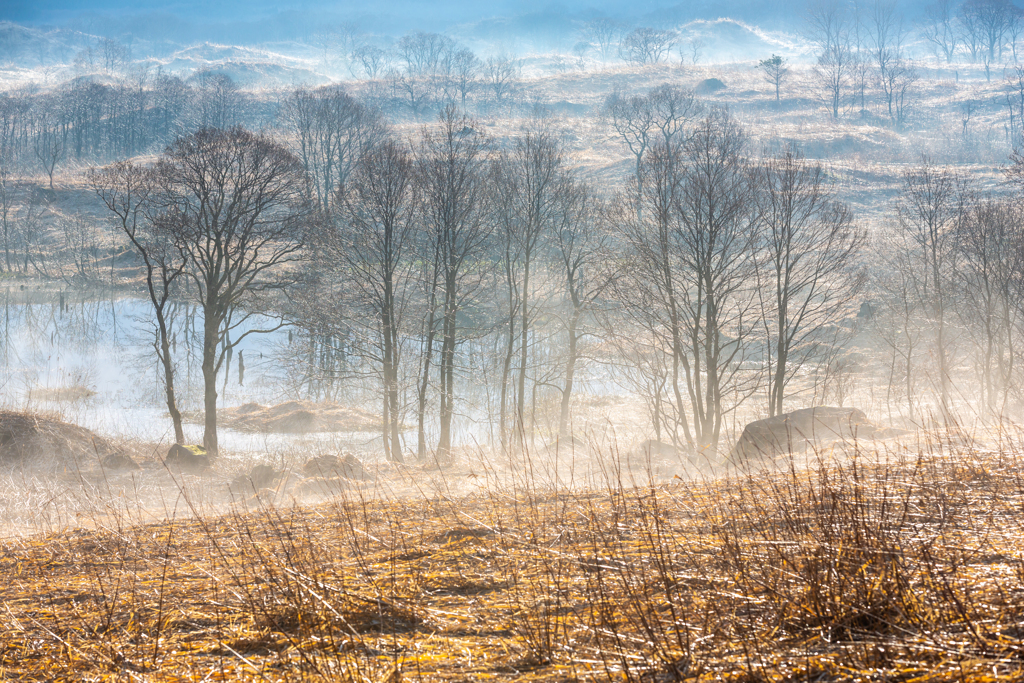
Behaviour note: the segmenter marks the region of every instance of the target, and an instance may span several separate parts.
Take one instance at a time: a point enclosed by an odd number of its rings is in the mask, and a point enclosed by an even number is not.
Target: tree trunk
[[[566,361],[565,378],[561,400],[559,422],[559,435],[562,439],[568,435],[568,424],[570,403],[574,385],[574,377],[578,351],[578,344],[577,327],[580,314],[577,309],[570,319],[568,329],[568,356]]]
[[[435,333],[435,308],[434,293],[432,289],[430,306],[426,328],[426,346],[424,352],[422,371],[418,388],[417,423],[418,440],[417,445],[417,458],[421,460],[425,458],[426,454],[425,418],[426,404],[426,395],[428,386],[433,344]]]
[[[218,449],[217,418],[217,370],[216,363],[219,320],[208,313],[205,317],[202,369],[204,381],[204,439],[203,444],[211,458],[216,457]],[[208,302],[207,308],[211,307]]]
[[[157,318],[160,340],[160,358],[164,371],[165,391],[167,407],[172,420],[175,436],[175,443],[184,444],[184,438],[181,413],[177,407],[174,385],[174,368],[164,310],[157,309]]]
[[[526,251],[524,262],[524,272],[523,289],[521,298],[520,345],[520,365],[518,380],[518,396],[516,422],[515,427],[519,440],[520,447],[524,446],[526,434],[525,413],[525,383],[528,359],[528,337],[529,309],[528,304],[530,269],[530,250]]]
[[[438,446],[438,455],[445,458],[450,454],[451,446],[451,429],[453,414],[454,349],[456,340],[456,309],[453,302],[446,302],[446,310],[444,323],[441,358],[441,380],[442,386],[440,412],[440,432]]]

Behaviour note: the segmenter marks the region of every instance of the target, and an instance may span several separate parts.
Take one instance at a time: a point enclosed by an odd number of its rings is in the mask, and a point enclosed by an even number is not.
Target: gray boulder
[[[730,462],[737,464],[764,459],[773,459],[786,454],[803,452],[814,445],[827,445],[834,442],[874,438],[879,429],[868,420],[864,412],[856,408],[817,407],[798,410],[750,423],[746,426],[729,457]]]

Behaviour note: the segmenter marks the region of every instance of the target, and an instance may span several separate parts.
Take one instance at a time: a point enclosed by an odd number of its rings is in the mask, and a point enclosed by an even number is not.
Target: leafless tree
[[[834,120],[838,120],[844,100],[844,94],[848,87],[850,75],[854,67],[855,58],[848,44],[841,42],[830,47],[819,55],[815,70],[815,74],[823,93],[825,102]]]
[[[753,329],[751,280],[755,272],[757,219],[750,174],[743,160],[747,137],[740,127],[723,111],[715,110],[697,125],[684,147],[687,170],[676,204],[678,240],[682,248],[681,263],[693,279],[683,293],[689,361],[683,364],[692,412],[693,437],[699,450],[709,456],[717,453],[726,415],[753,392],[741,369]]]
[[[184,443],[181,413],[177,405],[175,390],[175,364],[172,355],[170,305],[178,281],[183,279],[186,263],[173,240],[173,231],[168,229],[176,223],[176,217],[163,214],[156,196],[158,186],[152,169],[140,166],[131,161],[120,161],[106,168],[90,172],[89,177],[92,188],[108,211],[120,232],[124,234],[143,263],[147,290],[153,310],[157,333],[153,344],[155,353],[163,369],[166,404],[173,423],[176,444]]]
[[[676,203],[683,180],[684,158],[680,145],[667,146],[657,145],[641,162],[639,171],[644,178],[634,178],[626,195],[616,202],[611,219],[622,231],[628,247],[620,278],[614,284],[616,297],[624,314],[632,319],[644,335],[627,332],[625,344],[619,344],[623,357],[638,371],[632,382],[639,389],[649,389],[649,403],[656,435],[660,442],[666,434],[674,444],[691,447],[695,444],[687,414],[683,368],[688,363],[683,292],[688,284],[675,225]],[[647,340],[645,353],[639,351],[641,336]],[[667,366],[661,355],[671,356]],[[671,398],[662,396],[667,390]]]
[[[886,97],[891,119],[896,123],[902,123],[906,121],[909,113],[911,101],[909,96],[914,85],[918,80],[918,72],[908,60],[900,59],[888,66],[880,80]]]
[[[845,317],[861,285],[861,279],[856,271],[856,258],[864,243],[864,234],[853,226],[850,208],[837,200],[820,164],[809,164],[797,151],[786,149],[761,164],[757,193],[761,222],[759,250],[765,258],[756,260],[758,275],[757,292],[765,335],[765,354],[770,416],[782,414],[787,391],[796,372],[814,357],[823,355],[829,342],[822,333]]]
[[[5,272],[13,273],[12,258],[12,253],[15,247],[15,226],[19,209],[17,205],[18,200],[15,189],[15,179],[10,158],[0,145],[0,232],[3,240]]]
[[[378,142],[387,133],[387,126],[379,113],[369,108],[337,86],[326,86],[312,90],[298,88],[285,103],[282,116],[295,133],[298,141],[298,154],[309,183],[309,196],[325,213],[331,210],[338,186],[344,183],[358,159]]]
[[[246,303],[287,286],[292,276],[287,267],[301,256],[306,219],[311,215],[304,191],[305,181],[301,161],[270,138],[238,128],[228,130],[204,129],[175,141],[162,156],[158,166],[161,200],[168,217],[167,229],[187,263],[187,276],[192,281],[203,315],[202,352],[205,420],[204,445],[212,455],[217,453],[217,377],[228,350],[252,334],[270,330],[251,326],[256,307],[244,308]]]
[[[751,174],[743,158],[747,138],[725,112],[714,110],[698,123],[683,145],[653,147],[642,164],[643,182],[634,183],[632,191],[642,195],[625,200],[645,206],[637,216],[620,208],[617,218],[630,245],[630,262],[625,265],[618,295],[626,297],[623,307],[663,350],[667,361],[650,365],[662,378],[651,378],[660,393],[654,398],[656,424],[663,419],[670,439],[695,448],[702,457],[716,458],[725,416],[752,393],[756,385],[740,368],[752,340],[755,321],[753,297],[758,221]]]
[[[956,239],[967,208],[968,188],[965,179],[950,170],[936,167],[930,160],[924,159],[919,167],[905,173],[902,192],[897,202],[897,218],[911,257],[908,266],[913,277],[910,283],[914,301],[932,326],[930,353],[935,362],[936,390],[943,419],[950,417],[951,382],[955,341],[955,326],[951,324],[957,296],[954,282],[958,258]]]
[[[612,52],[612,48],[618,41],[624,30],[622,22],[603,17],[587,21],[583,27],[584,38],[597,46],[603,60],[607,61]]]
[[[499,55],[487,59],[483,67],[483,72],[486,83],[491,90],[497,102],[501,103],[514,92],[517,86],[521,71],[521,64],[519,60],[509,55]]]
[[[652,89],[646,96],[648,107],[650,111],[652,125],[661,135],[661,142],[666,145],[679,144],[688,133],[693,124],[704,112],[703,104],[692,90],[666,84]]]
[[[1018,50],[1020,41],[1024,33],[1024,10],[1014,5],[1010,9],[1006,30],[1006,36],[1012,52],[1012,57],[1014,65],[1018,63]]]
[[[1009,116],[1009,126],[1012,145],[1019,145],[1024,127],[1024,67],[1019,65],[1008,71],[1006,78],[1006,86],[1005,95]]]
[[[1022,318],[1024,310],[1020,303],[1020,274],[1024,268],[1024,233],[1020,207],[1009,200],[986,197],[971,203],[956,242],[960,260],[956,275],[964,296],[960,308],[960,316],[974,343],[981,404],[992,416],[1005,417],[1010,395],[1020,394]]]
[[[626,34],[622,39],[619,46],[619,52],[623,59],[630,63],[639,65],[656,64],[665,58],[671,51],[677,37],[674,31],[665,30],[646,27],[639,27]]]
[[[916,79],[916,72],[904,57],[904,45],[908,32],[904,24],[902,15],[898,12],[896,0],[875,0],[872,12],[869,19],[869,40],[882,91],[885,98],[890,118],[895,122],[901,122],[906,109],[906,97],[908,89]]]
[[[390,56],[388,52],[378,46],[370,44],[365,44],[357,47],[352,54],[352,58],[360,64],[366,77],[371,79],[375,79],[385,74],[390,64]]]
[[[401,143],[389,140],[364,153],[349,180],[341,187],[333,227],[324,246],[328,269],[332,263],[344,266],[342,287],[349,291],[346,297],[350,309],[347,313],[353,325],[369,329],[373,339],[373,361],[379,365],[384,389],[383,436],[385,455],[390,461],[403,462],[400,437],[401,409],[399,398],[404,317],[412,287],[412,272],[415,254],[412,246],[417,204],[413,155]]]
[[[595,332],[586,322],[595,315],[602,300],[618,276],[616,260],[612,257],[612,243],[604,220],[605,212],[588,186],[578,180],[567,185],[556,228],[558,254],[564,279],[565,302],[561,316],[566,336],[565,362],[562,379],[559,415],[559,437],[568,436],[571,401],[574,395],[580,363],[584,359],[583,339]]]
[[[654,112],[647,97],[639,95],[625,96],[617,92],[611,94],[605,103],[604,110],[617,134],[622,138],[635,159],[635,176],[640,178],[640,169],[643,157],[651,143],[650,137],[655,126]]]
[[[922,35],[933,45],[937,56],[945,60],[946,64],[952,63],[960,47],[962,30],[958,23],[956,0],[937,0],[925,8],[924,19],[921,28]]]
[[[456,43],[449,37],[441,34],[424,32],[420,31],[404,35],[399,39],[395,50],[404,64],[404,70],[407,75],[415,77],[420,76],[431,76],[437,73],[448,54],[456,50]]]
[[[50,114],[42,116],[37,125],[37,129],[33,143],[33,148],[35,155],[43,169],[48,175],[50,191],[54,191],[53,178],[57,165],[64,159],[66,150],[63,138],[55,120]]]
[[[638,95],[624,96],[615,91],[606,101],[604,111],[611,120],[612,126],[625,143],[635,159],[635,182],[642,182],[645,176],[640,171],[644,154],[653,143],[652,137],[660,133],[661,142],[670,147],[678,145],[687,134],[687,129],[703,111],[703,105],[692,91],[665,84],[654,89],[645,96]],[[642,194],[642,186],[638,191]]]
[[[486,217],[487,142],[476,130],[476,123],[460,114],[452,107],[447,107],[440,115],[436,127],[425,131],[418,159],[419,176],[424,208],[423,222],[437,259],[437,279],[440,289],[442,319],[440,367],[440,431],[437,454],[444,459],[450,454],[455,393],[455,356],[461,328],[459,313],[467,300],[474,295],[479,284],[480,251],[488,238],[491,229]]]
[[[808,8],[806,17],[807,25],[807,37],[817,45],[822,56],[845,48],[848,52],[850,48],[850,34],[852,19],[845,4],[837,0],[814,0]]]
[[[302,162],[309,184],[309,195],[325,213],[331,210],[338,186],[344,184],[359,158],[381,140],[387,129],[382,116],[376,111],[364,105],[337,86],[324,86],[313,90],[297,89],[284,104],[282,116],[296,136],[298,155]]]
[[[572,180],[565,167],[564,153],[555,137],[546,130],[536,128],[516,137],[497,162],[495,192],[503,198],[502,222],[510,236],[517,263],[510,264],[519,278],[513,285],[518,294],[519,322],[515,333],[520,353],[516,395],[517,399],[514,428],[521,445],[527,436],[525,404],[527,375],[530,368],[531,325],[537,313],[535,309],[536,285],[534,281],[543,271],[536,262],[546,246],[551,244],[574,190]]]
[[[1013,20],[1015,7],[1009,0],[966,0],[960,8],[960,16],[965,32],[965,38],[975,60],[981,51],[987,55],[987,63],[992,63],[1001,58],[1004,44],[1004,37],[1009,24]]]
[[[104,70],[109,74],[121,71],[127,67],[131,61],[131,49],[114,39],[108,38],[100,39],[99,51],[102,57]]]
[[[445,70],[452,87],[462,99],[462,111],[466,112],[466,97],[476,84],[476,77],[481,68],[481,63],[472,50],[461,48],[452,53]]]

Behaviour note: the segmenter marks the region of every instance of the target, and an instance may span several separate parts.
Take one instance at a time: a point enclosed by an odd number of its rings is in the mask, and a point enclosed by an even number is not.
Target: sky
[[[175,17],[183,21],[248,22],[298,13],[309,16],[324,15],[330,17],[388,17],[405,21],[412,19],[432,24],[473,22],[493,17],[529,14],[602,15],[628,20],[665,13],[694,12],[705,14],[719,8],[738,7],[742,10],[777,5],[782,9],[782,1],[748,0],[593,0],[564,1],[538,0],[443,0],[377,0],[357,2],[342,0],[169,0],[0,0],[0,19],[21,23],[63,25],[83,16],[100,16],[108,18],[152,14]]]

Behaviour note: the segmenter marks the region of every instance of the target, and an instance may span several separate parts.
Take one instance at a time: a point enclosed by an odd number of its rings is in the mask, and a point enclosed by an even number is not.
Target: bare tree
[[[961,257],[955,276],[965,296],[959,309],[960,316],[974,343],[981,404],[992,415],[1004,418],[1011,395],[1020,393],[1022,317],[1024,310],[1020,303],[1020,274],[1024,268],[1024,234],[1019,205],[1004,199],[986,197],[972,203],[961,226],[957,240],[957,250]]]
[[[483,67],[484,77],[497,102],[501,103],[515,91],[521,71],[521,62],[510,55],[499,55],[487,59]]]
[[[365,106],[338,86],[325,86],[313,90],[297,89],[284,104],[282,116],[296,135],[299,157],[302,162],[309,184],[309,195],[323,211],[328,212],[332,208],[338,186],[344,184],[359,158],[386,134],[386,124],[378,112]]]
[[[588,20],[583,27],[583,34],[586,39],[597,46],[603,60],[607,61],[612,52],[612,48],[618,41],[624,30],[624,26],[621,22],[604,17]]]
[[[640,169],[643,157],[651,143],[650,137],[655,124],[654,113],[647,98],[640,95],[624,96],[616,91],[609,96],[604,106],[604,110],[611,120],[612,126],[625,143],[635,159],[635,176],[640,178]]]
[[[615,91],[606,101],[604,109],[615,130],[625,143],[635,159],[635,181],[642,183],[645,176],[640,171],[644,154],[653,143],[652,136],[661,133],[661,142],[670,147],[678,145],[687,134],[687,129],[703,111],[703,105],[692,91],[664,84],[652,90],[646,96],[636,95],[626,97]],[[642,187],[637,190],[642,195]]]
[[[925,14],[921,29],[922,34],[934,47],[937,56],[945,60],[946,64],[952,63],[960,46],[961,40],[961,28],[958,23],[957,14],[957,0],[937,0],[925,8]]]
[[[580,364],[584,357],[583,339],[594,332],[588,328],[587,319],[593,316],[602,299],[618,276],[611,250],[611,241],[603,219],[604,212],[589,187],[578,180],[567,186],[555,231],[565,289],[565,302],[561,316],[566,336],[565,361],[562,380],[559,416],[559,437],[568,436],[570,408],[575,389]]]
[[[1005,34],[1011,48],[1013,63],[1018,64],[1018,49],[1020,40],[1024,32],[1024,10],[1012,4],[1008,11],[1008,15]]]
[[[449,78],[455,91],[460,95],[462,108],[465,112],[468,94],[477,84],[477,76],[482,67],[481,62],[471,50],[462,48],[455,51],[451,56],[448,70]]]
[[[648,343],[643,344],[639,335],[629,331],[620,347],[622,354],[638,372],[631,383],[648,395],[656,437],[660,442],[666,433],[674,444],[692,448],[695,443],[688,417],[683,368],[689,364],[686,341],[684,291],[688,285],[687,270],[683,267],[682,250],[675,227],[676,204],[683,180],[684,158],[680,145],[657,145],[642,161],[639,171],[644,177],[633,179],[628,194],[617,201],[610,219],[621,227],[628,249],[619,279],[614,283],[615,295],[625,316],[632,318]]]
[[[192,107],[196,119],[194,127],[207,127],[221,129],[226,129],[238,123],[240,99],[237,85],[229,75],[202,68],[189,78],[189,82],[194,84],[195,92]]]
[[[16,218],[18,213],[14,179],[11,162],[0,146],[0,232],[3,240],[5,272],[9,273],[13,272],[12,260],[11,256],[15,246],[14,242]]]
[[[187,264],[187,275],[192,282],[203,314],[202,355],[205,418],[204,445],[213,456],[217,454],[217,377],[229,349],[250,335],[271,330],[251,326],[256,307],[244,308],[246,303],[254,304],[255,297],[283,289],[292,279],[287,266],[298,259],[304,242],[305,219],[311,214],[304,196],[305,179],[300,160],[271,139],[239,128],[227,130],[204,129],[174,142],[163,155],[158,166],[161,202],[168,212],[168,229]]]
[[[639,27],[625,35],[620,42],[619,51],[622,58],[631,63],[639,65],[657,64],[670,53],[677,37],[674,31],[665,30],[646,27]]]
[[[950,417],[951,379],[955,341],[955,327],[951,324],[957,293],[953,284],[958,258],[956,239],[967,208],[968,193],[966,180],[948,169],[938,168],[926,157],[919,167],[905,173],[902,192],[897,202],[897,218],[911,256],[908,266],[913,278],[910,283],[914,302],[932,325],[931,352],[937,373],[936,390],[943,419]]]
[[[43,169],[48,175],[50,191],[54,191],[53,178],[57,165],[64,159],[66,150],[62,136],[55,121],[47,114],[37,125],[37,131],[34,138],[33,147],[35,155]]]
[[[439,72],[441,66],[448,54],[455,51],[456,47],[455,42],[450,37],[435,33],[430,33],[419,31],[402,36],[396,46],[396,51],[404,65],[404,70],[408,76],[431,76]]]
[[[390,461],[403,462],[400,437],[401,409],[399,399],[403,320],[410,293],[415,252],[411,248],[413,229],[417,218],[413,159],[411,151],[395,141],[387,141],[365,152],[348,182],[341,187],[334,225],[321,257],[326,257],[327,264],[344,264],[343,287],[347,290],[352,324],[368,328],[374,337],[374,360],[380,367],[384,391],[383,436],[385,455]]]
[[[666,84],[652,89],[646,97],[653,127],[661,133],[662,141],[665,145],[679,144],[686,135],[694,122],[704,111],[703,104],[692,90]]]
[[[387,70],[390,64],[390,56],[388,52],[378,46],[370,44],[365,44],[357,47],[352,54],[352,58],[360,64],[366,77],[371,79],[375,79],[383,75]]]
[[[665,361],[646,363],[656,375],[647,379],[653,389],[654,420],[660,438],[662,419],[673,442],[694,448],[701,457],[716,458],[726,415],[751,394],[757,384],[740,367],[751,341],[757,315],[752,315],[758,221],[751,174],[743,159],[747,138],[727,114],[716,109],[699,122],[683,145],[653,147],[642,164],[643,181],[634,183],[631,191],[643,193],[625,200],[645,206],[637,215],[618,209],[617,218],[630,245],[629,260],[624,266],[617,294],[625,298],[622,309],[650,334],[653,346],[663,349]]]
[[[815,74],[823,93],[825,102],[834,120],[838,120],[844,100],[844,94],[849,84],[849,78],[854,66],[855,59],[847,43],[838,43],[825,50],[818,58]]]
[[[461,326],[458,314],[467,300],[474,294],[479,283],[478,257],[491,231],[485,215],[487,143],[477,131],[475,122],[457,113],[453,107],[447,107],[441,114],[436,128],[425,131],[418,163],[424,210],[424,221],[438,261],[437,274],[442,302],[442,344],[440,362],[440,432],[437,450],[439,457],[447,457],[451,451],[455,392],[455,357]]]
[[[780,102],[780,90],[781,84],[788,74],[787,61],[783,58],[773,54],[770,58],[761,60],[758,65],[762,72],[764,79],[770,84],[774,86],[776,97],[776,101]]]
[[[869,35],[873,59],[878,70],[879,81],[885,98],[890,118],[895,122],[902,122],[905,109],[907,91],[916,79],[916,71],[904,60],[903,47],[908,33],[901,14],[897,11],[896,0],[875,0],[869,23]]]
[[[845,317],[861,285],[855,262],[864,241],[864,233],[854,228],[849,207],[835,200],[834,190],[828,186],[825,172],[819,164],[808,164],[798,152],[788,149],[762,162],[757,193],[761,223],[759,249],[765,257],[755,262],[758,267],[758,294],[766,339],[765,353],[770,416],[782,414],[787,390],[796,372],[814,357],[824,355],[829,340],[823,337],[824,331]]]
[[[147,290],[153,309],[156,327],[154,350],[163,369],[166,406],[172,420],[176,444],[184,443],[182,417],[176,401],[175,386],[175,364],[172,356],[170,303],[179,279],[184,279],[186,262],[173,240],[173,231],[168,229],[177,223],[176,216],[161,213],[155,194],[158,188],[153,171],[129,161],[120,161],[104,169],[90,172],[89,179],[94,191],[110,213],[119,230],[124,234],[143,263]]]
[[[676,204],[682,266],[693,278],[683,293],[689,361],[683,364],[692,411],[693,436],[699,451],[709,457],[717,454],[726,415],[754,391],[740,370],[753,329],[755,316],[750,315],[754,302],[750,288],[755,269],[757,229],[757,217],[750,174],[743,160],[747,138],[743,131],[725,112],[716,110],[699,123],[684,147],[687,170]]]
[[[814,0],[808,8],[806,17],[807,25],[807,37],[816,44],[823,55],[845,48],[849,50],[849,35],[851,27],[851,18],[845,4],[837,0]]]
[[[960,9],[960,17],[965,30],[965,38],[974,60],[982,51],[987,57],[987,63],[992,63],[1001,58],[1004,44],[1003,38],[1013,17],[1015,8],[1009,0],[966,0]]]
[[[520,279],[512,284],[518,292],[519,323],[516,335],[520,355],[514,428],[521,446],[527,435],[525,406],[527,373],[530,367],[531,324],[536,314],[534,301],[536,285],[534,281],[543,271],[536,262],[545,245],[551,242],[573,190],[571,179],[565,168],[564,154],[557,140],[547,131],[537,128],[515,138],[507,151],[501,156],[495,176],[497,181],[496,193],[507,198],[503,217],[513,244],[518,263],[512,265]]]

